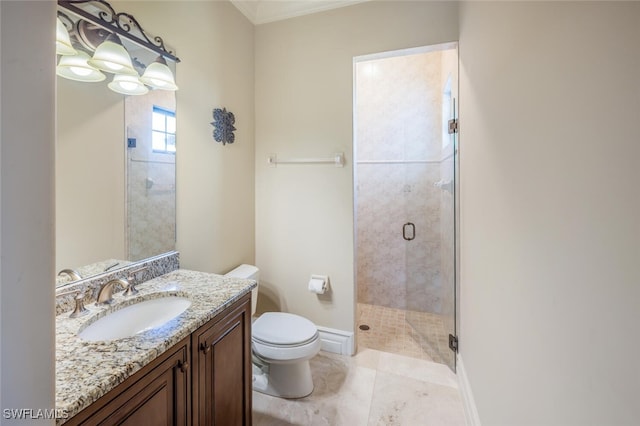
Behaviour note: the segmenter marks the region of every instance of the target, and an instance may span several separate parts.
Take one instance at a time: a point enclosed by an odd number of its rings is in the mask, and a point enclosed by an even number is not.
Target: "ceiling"
[[[233,5],[238,9],[255,25],[281,20],[294,17],[328,10],[347,6],[363,2],[368,0],[285,0],[230,0]]]

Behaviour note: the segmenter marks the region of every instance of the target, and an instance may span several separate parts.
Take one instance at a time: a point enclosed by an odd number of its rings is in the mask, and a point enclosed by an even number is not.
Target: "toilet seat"
[[[270,345],[282,345],[284,346],[304,344],[314,338],[318,333],[317,327],[309,320],[303,317],[294,314],[281,312],[267,312],[260,316],[252,325],[252,335],[255,339]]]
[[[263,358],[273,361],[292,361],[313,357],[318,353],[321,345],[317,328],[312,322],[305,318],[294,314],[277,312],[268,312],[259,317],[252,325],[252,345],[256,354]]]
[[[311,358],[319,352],[321,347],[321,343],[319,338],[317,338],[306,344],[292,347],[278,346],[264,344],[254,341],[252,343],[253,352],[260,358],[270,363],[293,363]]]

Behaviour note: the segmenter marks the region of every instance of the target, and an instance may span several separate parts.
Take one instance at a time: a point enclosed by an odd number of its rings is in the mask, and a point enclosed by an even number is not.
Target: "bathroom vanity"
[[[108,307],[89,306],[91,314],[72,319],[67,312],[56,317],[57,336],[56,359],[56,410],[67,413],[67,419],[58,419],[57,424],[76,425],[105,424],[140,425],[251,425],[251,290],[256,285],[254,281],[228,278],[213,274],[182,270],[176,270],[139,285],[139,295],[127,297],[117,294],[113,305]],[[85,341],[79,335],[87,326],[114,311],[151,299],[168,297],[188,298],[192,303],[182,314],[160,326],[129,337],[103,341]]]

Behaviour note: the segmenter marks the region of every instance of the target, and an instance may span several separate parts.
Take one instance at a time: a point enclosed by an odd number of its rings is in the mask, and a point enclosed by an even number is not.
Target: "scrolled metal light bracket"
[[[103,0],[58,0],[59,6],[106,30],[117,34],[172,61],[179,63],[180,59],[167,49],[162,38],[158,36],[152,36],[145,32],[135,17],[130,14],[123,12],[116,12],[110,4]]]

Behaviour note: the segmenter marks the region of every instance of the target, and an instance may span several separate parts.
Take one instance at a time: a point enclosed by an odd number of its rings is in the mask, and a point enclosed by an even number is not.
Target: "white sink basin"
[[[93,323],[77,334],[86,341],[96,341],[113,340],[133,336],[144,331],[159,327],[184,312],[192,303],[186,298],[182,297],[170,296],[143,301],[112,312]]]

